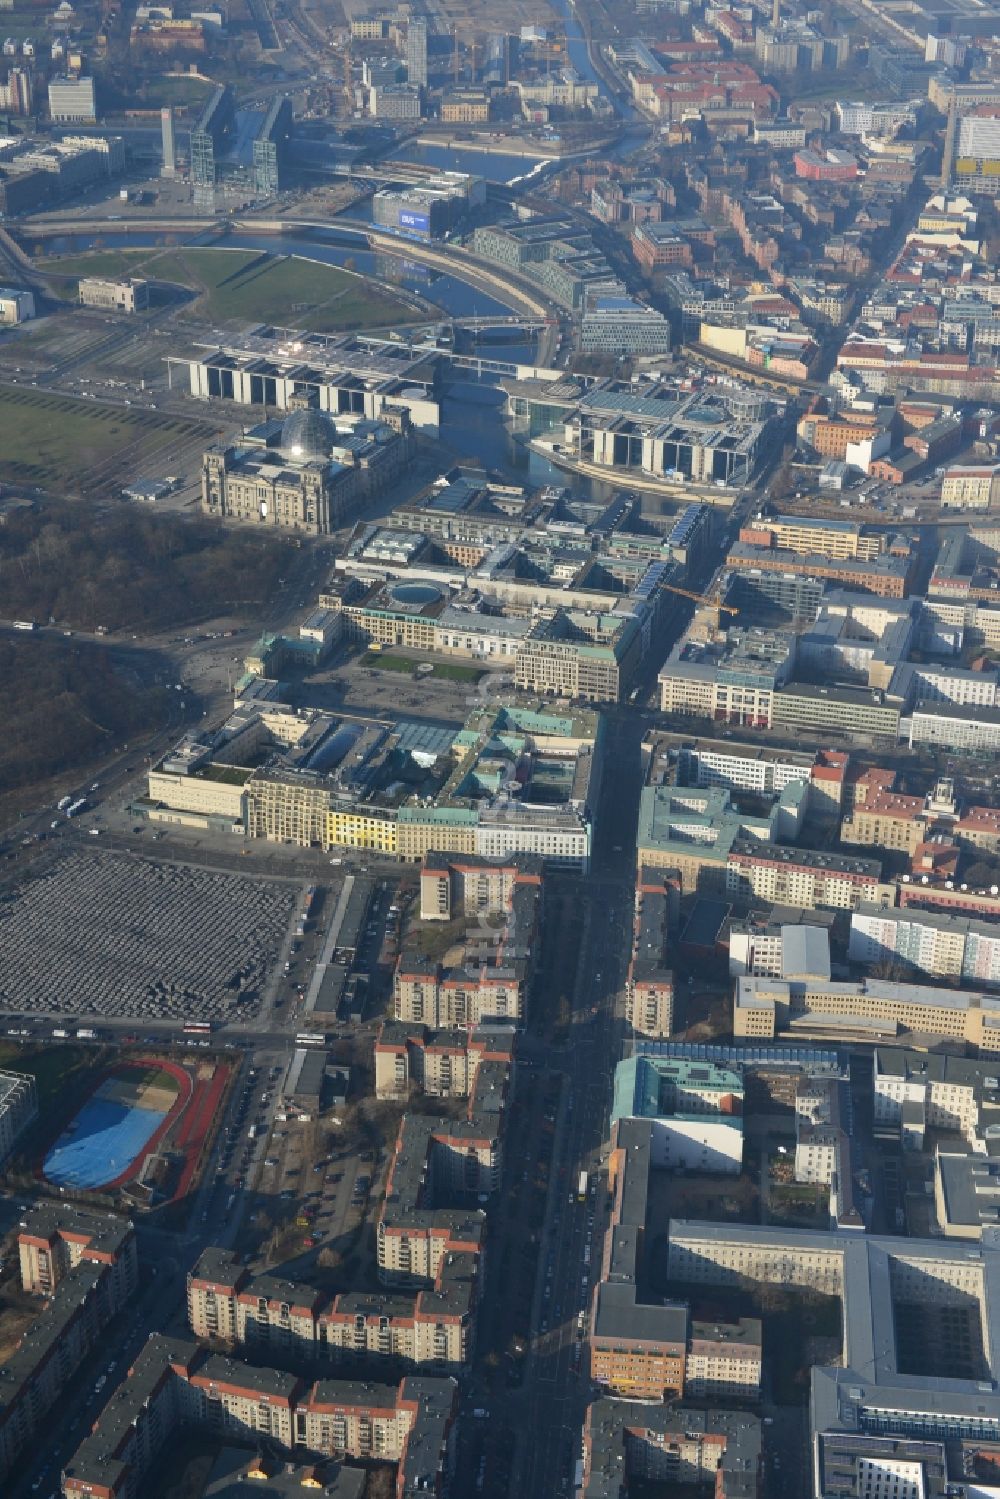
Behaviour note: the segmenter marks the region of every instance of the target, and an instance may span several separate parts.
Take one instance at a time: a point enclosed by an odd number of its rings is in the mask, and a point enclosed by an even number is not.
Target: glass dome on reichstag
[[[332,418],[326,413],[310,408],[294,410],[285,420],[282,429],[282,448],[291,455],[304,461],[329,459],[332,448],[336,440],[336,429]]]

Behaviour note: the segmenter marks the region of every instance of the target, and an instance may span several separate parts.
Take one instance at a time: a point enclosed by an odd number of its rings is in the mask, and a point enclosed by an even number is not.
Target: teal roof
[[[721,1099],[725,1095],[743,1096],[743,1075],[734,1068],[710,1062],[690,1059],[639,1055],[619,1063],[615,1071],[612,1123],[624,1118],[651,1118],[672,1117],[680,1119],[706,1116],[679,1109],[662,1114],[660,1104],[664,1084],[673,1084],[677,1087],[691,1087],[717,1093]],[[729,1123],[742,1129],[742,1118],[740,1113],[721,1113],[713,1118],[714,1122]]]
[[[444,806],[411,806],[400,806],[396,819],[401,822],[434,823],[445,825],[475,825],[478,819],[477,809],[473,808],[448,807]]]

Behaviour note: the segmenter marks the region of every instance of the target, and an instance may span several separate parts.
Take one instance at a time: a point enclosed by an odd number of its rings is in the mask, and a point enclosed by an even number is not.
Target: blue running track
[[[44,1175],[51,1183],[83,1189],[99,1189],[120,1176],[141,1152],[168,1112],[130,1107],[117,1102],[95,1097],[85,1103],[46,1156],[43,1165]]]

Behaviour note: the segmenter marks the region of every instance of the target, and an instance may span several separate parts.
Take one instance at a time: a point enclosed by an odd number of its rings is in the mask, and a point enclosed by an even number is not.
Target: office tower
[[[420,87],[427,87],[427,22],[422,19],[412,19],[407,26],[405,57],[408,81]]]
[[[216,154],[227,138],[233,125],[235,112],[233,97],[228,87],[219,86],[215,90],[190,135],[190,170],[195,208],[212,213],[215,207],[215,189],[217,174]]]
[[[162,165],[161,170],[162,176],[174,176],[176,169],[176,158],[173,111],[171,107],[166,107],[161,110]]]
[[[272,197],[283,187],[288,144],[292,130],[293,119],[291,102],[288,97],[280,96],[274,99],[262,123],[253,145],[254,194],[261,197]]]
[[[94,80],[90,77],[81,77],[75,78],[64,77],[52,80],[48,87],[50,117],[53,123],[96,123],[96,106]]]

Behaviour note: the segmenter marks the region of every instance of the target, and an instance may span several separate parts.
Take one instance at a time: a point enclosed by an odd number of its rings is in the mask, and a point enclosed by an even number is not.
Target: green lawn
[[[172,1073],[161,1067],[152,1066],[142,1069],[141,1076],[137,1076],[138,1068],[124,1066],[120,1069],[116,1069],[116,1075],[133,1084],[143,1084],[149,1087],[161,1088],[176,1094],[178,1090],[178,1083]]]
[[[436,663],[432,674],[434,678],[445,679],[460,682],[474,683],[478,682],[483,674],[480,668],[453,663]]]
[[[46,259],[38,266],[64,293],[73,290],[71,283],[85,275],[113,276],[132,275],[182,286],[196,292],[196,315],[218,322],[268,322],[322,332],[382,325],[396,325],[410,314],[400,300],[353,272],[299,258],[225,248],[146,248],[140,249],[97,249],[91,253]]]
[[[241,785],[249,778],[249,769],[239,766],[217,765],[209,765],[196,770],[192,773],[196,777],[231,785]]]
[[[175,416],[131,410],[21,387],[0,388],[0,481],[29,484],[78,493],[91,482],[106,491],[118,477],[122,482],[151,468],[173,472],[173,455],[181,445],[202,433],[207,446],[211,430],[204,423],[191,423]]]
[[[387,671],[413,676],[420,662],[403,656],[375,653],[368,651],[361,657],[360,664],[370,669]],[[449,662],[439,662],[434,664],[433,671],[425,676],[451,681],[473,683],[478,682],[483,673],[480,668]]]

